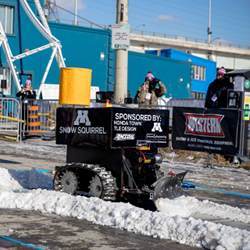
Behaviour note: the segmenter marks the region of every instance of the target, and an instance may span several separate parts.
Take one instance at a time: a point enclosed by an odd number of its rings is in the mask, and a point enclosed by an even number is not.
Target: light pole
[[[208,43],[209,47],[211,43],[211,37],[212,33],[211,28],[211,20],[212,4],[212,0],[209,0],[208,16],[208,26],[207,31],[208,39]]]
[[[77,19],[78,15],[78,0],[74,0],[74,25],[78,25],[78,17]]]
[[[211,28],[211,20],[212,4],[212,0],[209,0],[208,13],[208,21],[207,36],[208,36],[207,38],[208,48],[209,46],[208,53],[208,59],[211,59],[212,57],[212,51],[210,51],[211,41],[211,37],[212,33]]]
[[[128,87],[127,88],[128,68],[128,50],[126,49],[116,49],[116,61],[115,78],[114,99],[115,103],[121,104],[124,103],[124,99],[127,97],[127,93]],[[117,0],[116,20],[116,24],[123,25],[127,25],[128,23],[128,0]]]

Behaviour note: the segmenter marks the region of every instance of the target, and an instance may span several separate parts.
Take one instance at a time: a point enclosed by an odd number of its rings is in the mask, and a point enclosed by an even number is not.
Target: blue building
[[[216,75],[216,63],[213,61],[195,56],[185,52],[174,49],[164,49],[159,51],[155,50],[148,51],[145,53],[156,55],[173,59],[178,60],[184,62],[190,62],[192,66],[191,77],[191,86],[192,84],[191,90],[194,97],[199,98],[203,98],[207,90],[207,88],[210,82],[211,82],[215,79]]]
[[[162,81],[166,85],[167,89],[166,96],[176,98],[191,98],[191,63],[187,62],[183,62],[164,57],[160,57],[143,53],[129,52],[129,64],[128,69],[129,81],[128,85],[131,90],[133,95],[138,88],[138,84],[143,82],[147,71],[152,71],[154,75]]]
[[[49,25],[53,35],[61,41],[63,54],[65,58],[67,67],[83,67],[92,69],[92,85],[97,86],[102,90],[113,90],[114,85],[115,63],[115,56],[114,52],[111,48],[111,33],[109,29],[97,29],[50,22]],[[128,90],[133,97],[139,86],[144,80],[146,73],[150,70],[165,83],[168,89],[167,96],[171,96],[177,98],[191,98],[191,63],[188,61],[180,61],[170,58],[133,52],[129,52],[128,81]],[[36,29],[24,12],[18,0],[0,0],[0,19],[3,25],[9,41],[12,52],[16,55],[48,43]],[[51,51],[46,50],[39,53],[23,59],[15,63],[20,79],[24,81],[27,75],[32,76],[33,88],[39,89],[41,79],[49,59]],[[14,96],[17,90],[11,79],[10,72],[2,48],[0,48],[0,79],[6,79],[8,83],[8,89],[4,91],[7,96]],[[59,81],[59,70],[54,60],[46,82],[57,84]],[[33,10],[35,8],[33,0],[27,0]],[[45,2],[41,1],[42,5]]]

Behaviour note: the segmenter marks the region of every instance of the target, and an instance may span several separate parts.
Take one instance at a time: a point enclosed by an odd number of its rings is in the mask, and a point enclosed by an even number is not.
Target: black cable
[[[88,19],[78,15],[76,15],[79,19],[83,20],[91,25],[93,25],[97,27],[102,29],[106,29],[106,27],[102,25],[96,23]],[[75,13],[71,11],[64,8],[65,7],[60,6],[56,3],[55,2],[55,6],[64,11],[75,16]]]

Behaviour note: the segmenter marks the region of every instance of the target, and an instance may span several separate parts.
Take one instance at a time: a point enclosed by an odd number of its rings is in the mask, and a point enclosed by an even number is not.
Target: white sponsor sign
[[[112,49],[128,49],[130,45],[129,32],[130,34],[130,28],[128,24],[123,25],[115,24],[117,25],[112,25]]]

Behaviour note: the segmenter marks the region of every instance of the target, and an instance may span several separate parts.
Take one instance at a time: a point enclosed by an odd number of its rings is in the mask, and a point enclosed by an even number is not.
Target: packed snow
[[[198,218],[198,214],[202,213],[209,216],[214,216],[218,218],[229,219],[246,224],[250,222],[250,210],[237,208],[208,201],[200,201],[193,197],[180,197],[174,200],[160,199],[157,202],[159,212],[152,212],[123,203],[116,203],[106,202],[96,198],[90,198],[75,196],[49,190],[52,186],[52,176],[48,173],[35,170],[25,171],[9,170],[0,167],[0,176],[1,180],[0,191],[0,208],[13,209],[35,210],[46,214],[50,213],[62,216],[69,216],[86,220],[101,225],[109,226],[149,236],[176,241],[182,244],[220,250],[225,249],[241,249],[250,250],[250,231],[220,224],[204,220]]]
[[[234,207],[222,204],[218,204],[207,200],[200,201],[193,197],[188,197],[182,196],[172,200],[166,199],[159,199],[156,201],[158,210],[164,212],[170,216],[174,216],[178,215],[184,217],[191,217],[189,216],[195,217],[204,215],[207,217],[211,217],[223,219],[229,219],[233,221],[238,221],[244,223],[250,223],[250,210],[248,209]]]

